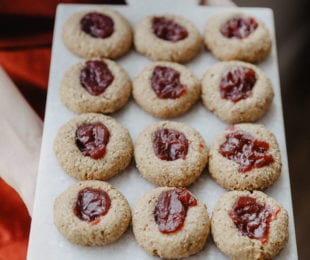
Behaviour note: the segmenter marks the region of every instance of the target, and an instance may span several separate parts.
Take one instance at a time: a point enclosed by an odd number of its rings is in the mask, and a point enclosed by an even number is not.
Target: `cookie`
[[[161,187],[150,191],[145,194],[138,201],[133,212],[133,217],[132,222],[134,235],[138,243],[148,252],[152,255],[167,259],[173,259],[185,257],[195,254],[201,250],[205,244],[209,233],[210,226],[210,222],[206,205],[198,201],[196,197],[187,190],[183,188],[175,188]]]
[[[135,29],[134,36],[134,42],[136,50],[142,54],[154,60],[159,61],[187,62],[195,57],[198,53],[202,44],[202,38],[198,30],[191,22],[184,18],[185,17],[169,14],[146,17],[139,21]]]
[[[280,151],[276,138],[269,130],[262,125],[258,124],[239,124],[228,127],[225,132],[221,133],[210,147],[209,158],[209,173],[220,185],[226,189],[233,190],[259,190],[264,189],[272,185],[280,176],[282,167]]]
[[[106,180],[110,178],[126,168],[129,164],[131,160],[133,152],[133,145],[128,130],[111,117],[100,114],[88,113],[79,116],[70,120],[60,128],[54,142],[54,151],[57,159],[64,170],[68,175],[81,180],[89,180],[93,179],[100,180]]]
[[[89,60],[80,62],[70,67],[65,73],[61,83],[59,92],[61,100],[66,107],[79,114],[91,112],[104,113],[111,113],[117,111],[127,103],[131,93],[131,81],[125,70],[118,65],[114,61],[106,59],[97,59],[95,60]]]
[[[213,239],[218,248],[226,255],[233,259],[239,260],[270,259],[279,253],[281,249],[286,246],[288,239],[288,213],[283,207],[272,198],[259,191],[250,192],[248,191],[231,191],[221,196],[216,205],[212,213],[211,228]]]
[[[208,161],[208,149],[201,135],[193,128],[183,123],[167,121],[162,121],[147,126],[139,135],[135,147],[135,152],[134,152],[136,164],[139,171],[144,178],[153,183],[160,186],[187,186],[191,184],[200,176]]]
[[[221,62],[212,66],[207,70],[202,79],[202,99],[204,106],[216,115],[222,120],[229,123],[252,122],[262,117],[269,109],[272,103],[274,94],[272,84],[269,78],[258,67],[248,63],[237,61],[232,61],[228,62]]]
[[[176,117],[184,113],[190,109],[198,99],[200,95],[200,83],[193,73],[191,72],[185,67],[179,64],[170,62],[155,62],[144,69],[133,81],[133,96],[136,102],[146,111],[155,117],[164,118]]]
[[[102,246],[116,241],[126,231],[131,219],[131,211],[126,199],[118,190],[108,183],[100,181],[82,181],[71,186],[57,197],[54,203],[54,223],[61,234],[71,242],[77,244],[85,246]]]
[[[212,16],[207,22],[205,29],[204,41],[206,46],[216,58],[226,61],[231,60],[241,60],[249,62],[257,62],[262,60],[268,56],[270,52],[272,43],[270,34],[265,24],[258,19],[243,13],[236,11],[223,13]]]
[[[130,25],[126,19],[120,14],[118,12],[106,7],[100,7],[96,9],[84,11],[73,14],[64,24],[62,35],[63,42],[69,50],[75,54],[85,58],[116,58],[125,54],[131,46],[132,42],[132,31]]]

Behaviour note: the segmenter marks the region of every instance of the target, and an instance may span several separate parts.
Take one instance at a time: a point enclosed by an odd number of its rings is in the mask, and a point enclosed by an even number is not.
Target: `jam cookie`
[[[123,107],[127,102],[131,93],[131,81],[126,71],[113,61],[106,59],[98,59],[94,60],[89,60],[80,62],[70,67],[68,71],[66,71],[60,86],[60,96],[63,104],[73,111],[80,114],[91,112],[111,113]]]
[[[270,259],[279,253],[281,249],[286,246],[288,239],[288,214],[286,210],[272,198],[259,191],[250,192],[248,191],[231,191],[221,196],[216,205],[212,213],[211,228],[213,239],[218,248],[226,255],[233,259]]]
[[[196,197],[184,188],[175,188],[161,187],[147,192],[143,197],[139,199],[134,209],[132,222],[134,235],[138,243],[147,251],[152,255],[167,259],[173,259],[187,257],[197,253],[202,249],[206,242],[210,228],[210,222],[206,205],[198,201]]]
[[[258,67],[248,63],[236,61],[232,61],[228,62],[221,62],[214,65],[207,70],[202,79],[202,98],[204,106],[215,114],[222,120],[229,123],[234,123],[255,121],[264,115],[270,107],[273,99],[274,94],[271,81]]]
[[[179,64],[170,62],[155,62],[144,69],[133,81],[133,96],[136,102],[146,111],[156,117],[163,118],[168,118],[178,116],[190,109],[200,96],[200,83],[193,73],[191,72],[185,67]]]
[[[183,123],[167,121],[162,121],[147,126],[139,135],[135,147],[135,159],[137,168],[144,178],[153,183],[160,186],[187,186],[194,182],[201,174],[207,164],[208,158],[208,149],[201,135],[193,128]]]
[[[261,21],[249,15],[234,11],[235,12],[223,13],[211,17],[206,24],[204,41],[208,49],[220,60],[241,60],[251,62],[257,62],[263,59],[269,55],[271,48],[271,38],[268,30],[265,24]]]
[[[96,58],[100,57],[105,58],[116,58],[125,54],[131,46],[132,42],[132,30],[127,20],[117,12],[106,7],[101,7],[94,10],[83,11],[73,14],[64,24],[62,36],[63,41],[67,48],[74,53],[82,57],[89,58]]]
[[[237,124],[227,128],[225,132],[219,135],[211,146],[209,156],[209,171],[211,176],[223,187],[230,190],[248,190],[265,189],[274,183],[279,177],[281,173],[281,157],[277,141],[274,135],[262,125],[252,124]]]
[[[149,57],[154,60],[159,60],[179,62],[186,62],[194,58],[198,53],[202,44],[202,38],[199,32],[193,24],[183,17],[169,14],[164,15],[144,17],[136,26],[134,36],[134,43],[137,51]]]
[[[60,128],[54,142],[54,152],[60,164],[66,173],[71,176],[81,180],[94,179],[101,180],[105,180],[115,175],[127,167],[131,160],[133,152],[133,145],[128,130],[126,129],[115,120],[109,116],[105,116],[101,114],[90,113],[84,114],[70,120]]]
[[[126,199],[118,190],[108,183],[100,181],[82,181],[71,186],[56,198],[54,205],[54,222],[61,234],[73,243],[85,246],[99,246],[108,244],[115,241],[126,231],[131,219],[131,213],[130,208]]]

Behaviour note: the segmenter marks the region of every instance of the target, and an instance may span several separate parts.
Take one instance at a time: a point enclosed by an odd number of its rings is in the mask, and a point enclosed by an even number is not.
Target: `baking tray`
[[[80,259],[158,259],[147,254],[135,241],[131,228],[117,241],[110,245],[102,247],[82,247],[70,243],[59,233],[53,223],[53,205],[55,198],[69,186],[77,181],[64,173],[56,159],[53,152],[53,141],[60,126],[76,115],[65,107],[60,100],[58,90],[64,71],[82,59],[69,52],[62,43],[61,36],[63,24],[73,13],[83,10],[95,9],[97,5],[80,5],[60,4],[57,9],[55,25],[45,121],[41,155],[28,252],[28,260],[57,259],[75,260]],[[270,111],[257,123],[263,123],[275,134],[279,143],[283,165],[281,176],[272,187],[268,188],[265,192],[274,198],[288,210],[289,218],[289,241],[285,249],[275,259],[298,259],[297,253],[287,157],[283,119],[274,26],[273,10],[265,8],[239,8],[243,11],[264,21],[269,29],[272,37],[273,46],[270,56],[258,65],[270,78],[274,87],[275,96]],[[139,1],[131,0],[128,6],[113,5],[108,7],[118,11],[127,18],[134,28],[139,19],[147,15],[170,13],[181,15],[192,21],[202,33],[207,20],[211,15],[231,10],[227,8],[214,8],[195,5],[195,1],[178,0],[177,5],[175,0]],[[184,115],[172,120],[185,122],[195,128],[202,134],[209,146],[217,135],[228,126],[203,107],[200,101]],[[108,181],[119,189],[127,198],[131,207],[135,205],[138,198],[155,186],[142,178],[132,163],[126,170]],[[149,115],[136,105],[132,99],[129,103],[117,113],[111,115],[128,128],[134,142],[139,133],[146,125],[159,120]],[[212,180],[205,169],[201,176],[189,189],[202,201],[207,204],[210,217],[213,208],[218,198],[225,190]],[[116,61],[125,68],[132,79],[147,65],[152,62],[132,49],[127,55]],[[193,61],[186,64],[200,79],[204,71],[211,65],[219,61],[203,48],[201,48],[201,52]],[[214,244],[210,236],[204,249],[198,254],[191,257],[191,259],[227,259]]]

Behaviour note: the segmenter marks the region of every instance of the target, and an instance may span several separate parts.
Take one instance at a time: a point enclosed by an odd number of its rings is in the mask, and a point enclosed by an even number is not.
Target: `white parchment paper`
[[[53,205],[55,198],[69,186],[78,181],[65,174],[59,165],[53,153],[53,141],[60,126],[76,115],[63,106],[60,100],[58,90],[64,71],[81,59],[66,49],[61,40],[61,33],[64,22],[74,13],[81,10],[93,9],[97,6],[83,5],[58,5],[55,25],[47,104],[40,164],[28,252],[28,260],[64,259],[68,260],[89,259],[156,259],[145,252],[135,241],[131,228],[116,242],[110,245],[102,247],[83,247],[71,244],[59,233],[53,223]],[[282,175],[276,183],[264,192],[273,197],[289,211],[289,241],[287,246],[275,259],[298,259],[297,254],[287,157],[283,121],[274,28],[272,10],[264,8],[242,8],[242,10],[264,21],[269,29],[273,38],[273,48],[270,56],[258,65],[271,79],[274,87],[275,95],[270,111],[257,123],[263,123],[275,134],[280,146],[283,164]],[[156,0],[158,1],[141,1],[130,6],[109,6],[124,15],[134,27],[141,18],[147,15],[170,13],[182,15],[192,21],[202,32],[208,18],[213,14],[228,11],[228,9],[196,6],[190,1]],[[198,130],[210,146],[216,136],[228,126],[205,109],[200,101],[185,115],[172,120],[185,122]],[[147,191],[155,187],[140,176],[133,163],[126,170],[108,181],[119,189],[127,198],[132,208],[135,204],[137,199]],[[159,120],[151,116],[138,107],[132,99],[120,112],[111,115],[128,128],[134,142],[141,130],[148,124]],[[201,176],[189,189],[202,201],[208,206],[210,217],[213,208],[218,198],[225,190],[215,183],[205,171]],[[136,52],[132,49],[128,54],[116,61],[126,69],[132,79],[151,61]],[[217,61],[212,55],[201,47],[201,53],[191,62],[185,65],[190,69],[200,78],[205,70]],[[190,259],[210,259],[214,260],[227,259],[216,247],[209,236],[205,249]]]

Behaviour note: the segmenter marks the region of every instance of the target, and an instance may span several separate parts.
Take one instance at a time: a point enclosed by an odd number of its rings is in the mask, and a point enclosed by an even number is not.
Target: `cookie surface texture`
[[[79,116],[70,120],[61,127],[58,132],[54,142],[54,150],[56,157],[64,171],[69,175],[80,180],[105,180],[110,178],[126,168],[129,164],[131,160],[133,152],[133,145],[128,131],[113,118],[101,114],[90,113]],[[105,138],[101,131],[108,130],[108,142],[104,145],[99,141]],[[77,141],[77,135],[79,127],[82,127],[81,132],[81,138]],[[96,127],[98,123],[104,125],[104,129]],[[91,155],[84,155],[83,152],[89,152]],[[83,126],[86,128],[83,131]]]
[[[278,179],[281,174],[282,162],[278,143],[273,133],[262,125],[258,124],[238,124],[228,128],[216,138],[210,147],[209,158],[209,173],[223,188],[230,190],[261,190],[270,186]],[[223,149],[226,154],[232,153],[231,157],[225,157],[219,149]],[[229,136],[232,142],[228,143],[228,138]]]
[[[258,19],[246,14],[236,11],[224,13],[218,15],[214,15],[208,20],[205,28],[204,39],[205,44],[215,57],[223,61],[234,60],[241,60],[249,62],[257,62],[262,60],[268,56],[271,49],[272,43],[270,34],[265,24]],[[239,27],[242,35],[245,31],[249,31],[242,38],[238,37],[234,31],[236,27]],[[221,32],[229,30],[228,35],[230,36],[226,36]],[[230,28],[225,28],[225,26]]]
[[[272,103],[274,93],[271,81],[265,74],[265,73],[256,66],[248,63],[235,61],[217,63],[209,68],[202,77],[202,100],[205,107],[216,115],[222,120],[228,123],[233,123],[250,122],[255,121],[267,113]],[[222,87],[226,87],[227,93],[224,93]],[[231,95],[227,97],[224,95]]]
[[[130,25],[126,19],[119,13],[107,7],[101,7],[96,9],[75,13],[66,21],[63,27],[62,38],[65,45],[69,50],[75,54],[85,58],[110,58],[114,59],[123,55],[128,51],[132,43],[132,30]],[[83,31],[83,20],[86,28]],[[105,34],[106,31],[110,32],[109,34]]]
[[[208,161],[208,151],[207,146],[202,137],[195,129],[183,123],[167,121],[161,121],[163,122],[154,123],[146,127],[139,135],[135,145],[135,157],[136,165],[139,171],[144,178],[153,183],[160,186],[187,186],[194,182],[202,173]],[[164,158],[175,155],[180,155],[174,158]],[[156,146],[155,145],[155,140],[159,141]],[[157,155],[156,151],[163,154]]]
[[[154,211],[158,200],[162,192],[175,189],[176,188],[160,187],[162,188],[157,188],[148,192],[137,201],[135,208],[133,211],[133,231],[137,241],[149,254],[159,256],[162,258],[172,259],[186,257],[195,254],[201,250],[205,244],[210,230],[210,221],[209,219],[206,205],[198,201],[196,206],[189,206],[182,229],[170,234],[165,234],[160,231],[154,217]]]
[[[136,50],[146,56],[153,60],[160,61],[186,62],[194,58],[198,53],[202,44],[202,38],[196,27],[184,17],[170,14],[164,14],[166,15],[150,16],[146,17],[139,21],[135,29],[134,38],[134,42]],[[183,36],[178,37],[178,34],[183,34]]]
[[[280,252],[280,250],[286,246],[288,239],[288,212],[278,203],[274,199],[259,191],[255,191],[251,193],[247,191],[232,191],[222,195],[216,204],[216,205],[212,214],[211,225],[211,230],[214,241],[218,248],[226,255],[233,259],[247,260],[262,259],[271,259]],[[252,238],[242,234],[235,224],[233,220],[230,216],[232,210],[234,206],[240,198],[250,198],[250,201],[256,201],[260,207],[264,207],[266,208],[261,210],[268,214],[272,214],[271,220],[268,225],[267,240],[262,241],[262,240],[256,238]],[[258,218],[262,217],[257,214]]]
[[[183,66],[179,64],[170,62],[156,62],[144,68],[144,70],[133,80],[133,96],[136,102],[146,111],[152,115],[159,118],[169,118],[178,116],[183,114],[191,108],[197,101],[200,95],[200,83],[193,73]],[[162,92],[157,94],[153,87],[158,85],[162,88]],[[164,95],[166,94],[166,97],[160,97],[158,94]],[[165,92],[170,91],[170,96],[165,93]]]
[[[126,199],[120,192],[111,185],[105,182],[99,181],[82,181],[71,186],[57,197],[54,203],[54,222],[60,233],[71,242],[79,245],[88,246],[100,246],[112,243],[118,239],[126,231],[131,219],[131,213],[130,208]],[[101,216],[90,222],[80,219],[75,212],[77,203],[80,193],[86,190],[102,191],[105,192],[108,196],[110,200],[110,206],[105,215]],[[90,203],[84,207],[84,211],[88,209],[88,213],[101,210],[100,203],[92,197],[92,200],[88,201]],[[87,197],[83,199],[87,202]],[[95,204],[96,208],[93,207]]]

